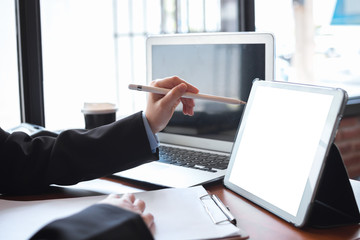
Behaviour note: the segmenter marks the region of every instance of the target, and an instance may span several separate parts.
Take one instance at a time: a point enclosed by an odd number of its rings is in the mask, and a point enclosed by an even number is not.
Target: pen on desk
[[[216,204],[221,210],[232,224],[236,225],[236,219],[231,213],[229,210],[216,195],[211,195],[212,198]]]
[[[181,97],[187,98],[200,99],[214,101],[225,103],[234,104],[245,104],[247,103],[243,101],[238,99],[225,97],[211,95],[205,94],[198,94],[187,92]],[[171,90],[166,88],[161,88],[136,84],[129,84],[129,89],[159,94],[166,94]]]

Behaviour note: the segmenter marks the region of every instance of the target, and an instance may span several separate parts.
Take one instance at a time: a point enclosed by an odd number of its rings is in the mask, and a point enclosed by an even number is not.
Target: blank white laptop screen
[[[230,161],[231,169],[226,177],[227,181],[253,196],[267,207],[279,209],[288,214],[296,217],[303,198],[308,180],[312,190],[316,185],[318,173],[330,141],[334,136],[333,128],[338,122],[338,112],[342,109],[343,97],[335,97],[340,91],[323,91],[319,88],[300,88],[287,83],[281,87],[270,87],[258,81],[256,88],[250,97],[249,102],[242,121]],[[310,177],[312,172],[315,174],[312,183]]]

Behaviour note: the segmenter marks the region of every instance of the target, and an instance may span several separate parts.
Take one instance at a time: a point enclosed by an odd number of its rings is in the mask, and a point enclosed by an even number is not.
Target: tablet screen
[[[227,181],[265,203],[296,217],[300,206],[310,173],[315,160],[325,154],[331,133],[326,129],[333,128],[328,117],[332,118],[334,103],[334,94],[304,90],[264,86],[258,85],[252,94],[244,114],[232,154],[229,172],[226,177]],[[337,114],[335,116],[332,120],[334,125]]]

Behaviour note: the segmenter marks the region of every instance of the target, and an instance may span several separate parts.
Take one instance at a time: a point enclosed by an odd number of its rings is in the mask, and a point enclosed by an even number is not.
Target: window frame
[[[42,48],[41,35],[40,4],[39,0],[15,0],[17,36],[18,58],[19,84],[20,104],[21,122],[25,122],[42,126],[45,126],[44,110],[43,89]]]
[[[238,12],[239,16],[238,29],[240,32],[243,31],[255,31],[255,6],[254,0],[239,0],[238,3]]]

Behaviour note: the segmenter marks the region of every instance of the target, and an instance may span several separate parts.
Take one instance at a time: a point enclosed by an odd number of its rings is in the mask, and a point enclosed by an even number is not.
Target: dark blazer
[[[140,164],[149,161],[158,159],[158,156],[151,151],[143,121],[141,112],[135,114],[111,124],[90,130],[69,130],[62,132],[58,137],[42,136],[33,138],[24,133],[18,132],[10,134],[0,129],[0,194],[31,194],[45,191],[51,184],[70,185],[83,181],[102,177]],[[119,225],[128,227],[129,232],[137,231],[144,232],[148,231],[141,218],[133,213],[111,206],[104,207],[99,204],[69,218],[61,220],[43,229],[45,235],[38,236],[51,236],[46,234],[59,231],[66,235],[70,226],[77,228],[71,221],[83,226],[89,231],[102,235],[90,226],[104,228],[104,235],[106,231],[115,232],[122,231]],[[101,239],[94,236],[84,236],[80,233],[81,237],[59,238],[50,237],[45,239]],[[98,221],[99,217],[103,217],[104,221]],[[111,239],[107,234],[103,239]],[[112,216],[112,220],[107,222],[108,217]],[[128,220],[130,223],[122,224]],[[137,219],[135,223],[131,223],[135,219]],[[116,229],[112,229],[115,225]]]
[[[54,221],[46,226],[34,235],[30,240],[108,240],[130,239],[133,240],[143,240],[154,239],[140,216],[131,212],[117,207],[106,204],[97,204],[87,208],[84,210],[69,217]]]
[[[33,138],[24,133],[18,132],[11,134],[4,131],[0,128],[0,193],[24,194],[44,191],[50,184],[67,185],[71,185],[83,181],[102,177],[140,164],[149,161],[158,159],[156,155],[152,153],[150,147],[143,122],[141,112],[135,114],[111,124],[90,130],[70,130],[62,132],[58,137],[53,137],[45,136]]]

